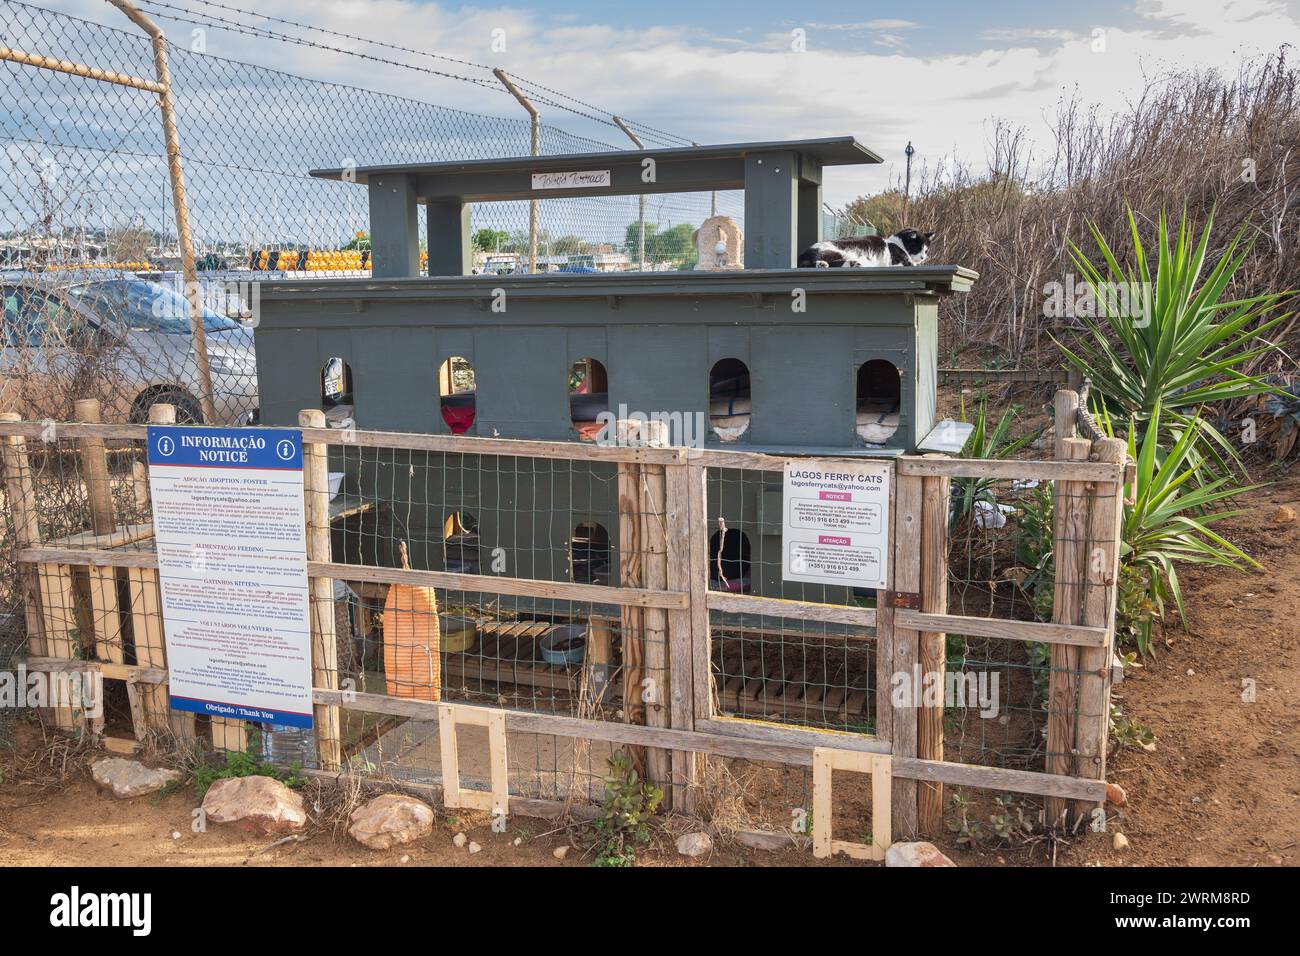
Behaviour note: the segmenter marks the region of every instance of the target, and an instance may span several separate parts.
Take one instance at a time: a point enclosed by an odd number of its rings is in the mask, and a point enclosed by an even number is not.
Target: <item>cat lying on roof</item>
[[[911,228],[906,228],[886,238],[875,236],[845,238],[818,242],[804,250],[798,258],[798,266],[802,268],[874,267],[893,266],[919,266],[927,260],[931,241],[935,235],[934,231],[923,233]]]

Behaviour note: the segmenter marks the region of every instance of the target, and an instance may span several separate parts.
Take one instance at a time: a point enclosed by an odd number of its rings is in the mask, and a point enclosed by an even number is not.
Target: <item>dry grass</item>
[[[1199,224],[1214,210],[1211,261],[1239,229],[1255,244],[1231,291],[1241,296],[1300,288],[1300,218],[1295,215],[1300,167],[1300,73],[1283,50],[1271,57],[1244,61],[1236,77],[1207,71],[1172,71],[1151,77],[1148,86],[1126,110],[1109,117],[1075,97],[1061,102],[1050,120],[1051,155],[1033,155],[1027,131],[1000,122],[994,129],[984,170],[946,160],[916,176],[909,206],[898,189],[855,201],[845,212],[871,220],[886,234],[905,222],[939,232],[936,259],[973,268],[982,276],[970,293],[945,300],[941,312],[942,364],[1060,366],[1050,335],[1053,321],[1043,315],[1044,285],[1070,273],[1068,242],[1092,248],[1086,222],[1094,221],[1109,242],[1128,247],[1125,204],[1132,206],[1146,232],[1163,208],[1176,216],[1184,207]],[[1285,325],[1277,337],[1287,351],[1262,357],[1251,371],[1267,373],[1294,369],[1296,325]]]

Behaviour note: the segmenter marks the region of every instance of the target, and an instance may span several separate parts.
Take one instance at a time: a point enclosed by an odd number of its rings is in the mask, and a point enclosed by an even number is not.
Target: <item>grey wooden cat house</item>
[[[315,176],[352,181],[369,191],[372,277],[274,281],[263,286],[256,339],[261,419],[266,425],[294,425],[299,409],[346,401],[359,428],[550,440],[589,440],[602,411],[666,415],[674,442],[702,440],[705,446],[783,455],[894,456],[914,448],[934,425],[938,299],[968,289],[976,275],[953,265],[857,270],[793,268],[798,250],[822,238],[822,169],[881,160],[851,137],[314,171]],[[505,548],[511,576],[617,583],[616,555],[617,507],[612,465],[537,461],[521,476],[514,463],[491,456],[447,456],[446,464],[418,466],[391,456],[346,461],[345,488],[418,504],[391,535],[410,537],[413,567],[487,570],[493,548]],[[471,205],[485,202],[744,189],[743,270],[473,275]],[[783,583],[780,577],[780,474],[723,473],[712,487],[710,509],[739,534],[716,545],[750,594],[844,601],[843,589]],[[422,275],[418,204],[426,205],[428,274]],[[381,547],[363,560],[396,563]],[[468,549],[448,547],[449,527]]]

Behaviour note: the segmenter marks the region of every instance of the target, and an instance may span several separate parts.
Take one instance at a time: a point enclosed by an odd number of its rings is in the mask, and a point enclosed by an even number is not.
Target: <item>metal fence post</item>
[[[645,219],[646,201],[645,194],[641,193],[638,197],[639,203],[639,228],[638,249],[639,269],[645,272],[646,258],[645,235]],[[632,141],[638,148],[645,149],[644,144],[618,115],[611,117],[615,123]]]
[[[493,73],[529,114],[531,131],[531,154],[536,157],[540,151],[540,118],[539,113],[529,100],[508,77],[502,69],[496,68]],[[529,241],[529,274],[536,274],[537,268],[538,224],[538,200],[530,199]]]
[[[216,416],[203,313],[202,295],[198,285],[196,263],[189,223],[188,206],[167,54],[167,41],[162,31],[152,20],[126,0],[109,1],[150,36],[154,55],[156,75],[160,87],[159,98],[181,258],[186,300],[190,313],[189,318],[196,360],[201,407],[205,422],[215,425]]]

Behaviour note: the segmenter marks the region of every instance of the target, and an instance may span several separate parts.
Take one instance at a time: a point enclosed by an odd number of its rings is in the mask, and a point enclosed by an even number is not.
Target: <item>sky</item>
[[[582,100],[585,112],[615,113],[694,142],[718,143],[852,134],[887,160],[881,166],[832,169],[826,174],[825,198],[832,207],[889,185],[900,173],[905,144],[914,143],[916,164],[931,165],[948,156],[979,166],[985,159],[993,125],[1001,119],[1024,128],[1040,153],[1049,147],[1047,119],[1061,100],[1075,95],[1108,111],[1119,110],[1168,69],[1209,67],[1236,74],[1244,58],[1265,55],[1300,41],[1300,0],[1105,0],[1093,4],[1055,0],[973,3],[961,0],[803,5],[757,0],[749,2],[529,2],[460,4],[401,0],[278,0],[271,9],[279,17],[492,66]],[[524,115],[482,68],[369,48],[355,41],[316,35],[323,43],[376,53],[488,81],[467,83],[318,49],[259,39],[208,25],[201,39],[208,53],[323,79],[407,95],[441,105],[502,116]],[[221,0],[226,6],[194,0],[141,1],[177,43],[186,43],[197,29],[185,7],[242,23],[292,29],[229,9],[254,6],[252,0]],[[628,144],[616,129],[543,104],[543,121],[618,147]],[[43,6],[120,25],[122,15],[101,0],[49,0]]]

